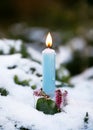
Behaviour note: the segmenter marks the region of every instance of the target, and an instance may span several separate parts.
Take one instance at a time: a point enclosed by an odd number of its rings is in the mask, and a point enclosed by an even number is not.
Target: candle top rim
[[[50,48],[47,48],[43,50],[42,53],[55,53],[55,50],[54,50]]]

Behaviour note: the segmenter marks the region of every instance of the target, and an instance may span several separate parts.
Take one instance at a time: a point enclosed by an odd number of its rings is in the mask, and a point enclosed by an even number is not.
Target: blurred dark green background
[[[0,23],[1,27],[6,27],[11,24],[18,22],[27,22],[29,25],[34,26],[41,26],[53,28],[53,29],[58,28],[66,29],[70,28],[71,29],[75,28],[80,25],[85,26],[92,26],[93,24],[93,0],[1,0],[0,3]]]
[[[45,47],[45,39],[44,39],[49,31],[52,33],[53,39],[53,47],[56,51],[63,46],[70,48],[73,54],[73,57],[72,61],[68,61],[66,64],[64,64],[71,73],[71,75],[75,75],[80,73],[84,71],[85,69],[93,66],[93,0],[1,0],[0,3],[0,38],[19,39],[23,40],[24,43],[28,43],[26,45],[33,47],[37,50],[41,52]]]

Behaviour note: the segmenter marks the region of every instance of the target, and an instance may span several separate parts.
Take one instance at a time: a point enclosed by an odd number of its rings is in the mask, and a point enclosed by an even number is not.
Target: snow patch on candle
[[[56,54],[54,50],[50,48],[46,48],[45,51],[44,49],[42,53],[55,53]]]

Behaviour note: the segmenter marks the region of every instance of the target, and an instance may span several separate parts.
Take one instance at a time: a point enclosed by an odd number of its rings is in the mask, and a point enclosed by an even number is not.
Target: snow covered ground
[[[42,66],[38,63],[32,60],[26,59],[21,57],[21,54],[14,54],[12,55],[1,55],[0,58],[0,88],[6,89],[8,93],[7,94],[6,96],[5,96],[1,94],[0,97],[0,130],[93,130],[93,68],[91,68],[87,70],[81,74],[75,77],[72,77],[70,81],[74,86],[73,88],[67,87],[61,88],[59,89],[64,89],[68,91],[68,104],[61,113],[59,113],[52,115],[47,115],[35,109],[36,98],[34,97],[33,92],[32,86],[36,86],[38,88],[37,89],[42,87]],[[17,76],[19,81],[23,81],[25,80],[28,82],[25,84],[17,84],[15,80],[15,76]],[[89,118],[88,123],[84,123],[84,118],[86,114],[87,111],[89,115]]]

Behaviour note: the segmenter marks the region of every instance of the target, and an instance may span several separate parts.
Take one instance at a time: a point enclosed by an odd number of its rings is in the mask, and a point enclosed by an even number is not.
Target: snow
[[[47,53],[55,54],[55,50],[54,50],[50,48],[45,48],[47,49],[44,49],[42,53],[44,53],[42,54],[46,53],[49,54]]]
[[[0,50],[2,50],[4,54],[8,54],[10,50],[11,47],[14,47],[16,51],[19,51],[21,47],[22,41],[20,40],[14,40],[16,41],[9,39],[1,39],[0,42]]]
[[[40,52],[36,51],[34,48],[28,47],[28,51],[32,58],[33,59],[39,62],[43,61],[42,60],[42,58]]]
[[[36,99],[34,95],[33,94],[33,89],[31,89],[31,85],[36,85],[38,89],[42,87],[42,81],[41,83],[42,77],[37,77],[37,73],[41,75],[42,75],[42,65],[34,61],[27,59],[21,57],[21,54],[14,54],[12,55],[4,55],[0,56],[0,88],[4,88],[10,93],[6,96],[1,96],[0,94],[0,130],[17,130],[21,127],[24,127],[29,129],[30,130],[62,130],[60,129],[67,130],[85,130],[85,126],[88,127],[87,130],[93,130],[93,78],[89,79],[93,74],[93,67],[86,70],[86,71],[79,75],[71,78],[70,82],[74,84],[74,88],[67,87],[61,88],[60,89],[64,90],[64,89],[68,91],[68,104],[65,108],[64,106],[63,112],[52,115],[47,115],[35,109]],[[29,80],[29,87],[28,85],[24,86],[16,84],[14,81],[14,76],[17,75],[20,81],[25,80]],[[85,116],[86,112],[90,113],[89,114],[89,123],[85,124],[83,120]],[[35,69],[34,73],[31,69],[32,68],[36,68]],[[12,69],[8,68],[13,66],[17,66],[14,68],[10,68]],[[8,49],[4,48],[3,47],[4,51]],[[36,57],[38,56],[37,54]]]
[[[67,63],[68,62],[72,60],[73,58],[73,54],[71,49],[67,46],[60,46],[58,49],[58,51],[56,57],[56,63],[57,61],[56,67],[59,68],[61,64]]]
[[[71,39],[68,44],[70,44],[71,48],[75,51],[78,50],[76,51],[80,51],[84,50],[85,46],[86,46],[86,42],[83,38],[77,37],[72,39]]]
[[[79,75],[75,76],[71,79],[71,83],[74,84],[82,82],[93,82],[93,67],[92,67],[90,68],[89,68],[83,72]]]

